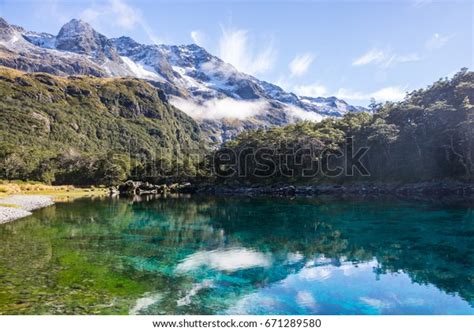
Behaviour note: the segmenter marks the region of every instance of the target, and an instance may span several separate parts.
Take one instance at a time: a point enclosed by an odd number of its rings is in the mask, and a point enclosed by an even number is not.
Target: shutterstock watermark
[[[283,143],[270,147],[256,147],[247,146],[239,148],[224,147],[212,154],[212,174],[219,178],[245,178],[249,177],[262,178],[267,178],[276,176],[288,178],[298,177],[305,178],[310,178],[318,176],[328,177],[353,176],[371,176],[363,160],[370,147],[354,147],[354,142],[352,138],[346,138],[343,148],[322,148],[316,145],[299,146]]]
[[[204,174],[223,179],[236,178],[234,179],[257,178],[261,179],[274,177],[291,178],[338,177],[371,176],[364,159],[370,147],[363,146],[356,147],[353,138],[349,137],[345,139],[344,143],[338,146],[327,147],[322,144],[299,144],[282,142],[271,146],[241,146],[233,147],[225,146],[213,151],[204,152],[203,149],[181,149],[177,151],[164,150],[158,151],[153,155],[149,153],[144,154],[130,153],[130,159],[140,166],[132,168],[132,175],[150,178],[163,177],[179,177],[194,178]]]

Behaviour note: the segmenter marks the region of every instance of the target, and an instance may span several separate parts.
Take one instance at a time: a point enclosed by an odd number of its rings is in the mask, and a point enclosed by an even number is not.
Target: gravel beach
[[[31,215],[31,211],[48,206],[55,204],[50,196],[34,195],[14,195],[3,198],[0,198],[0,224],[8,222],[13,220]],[[13,205],[7,207],[1,206],[2,204],[7,205]]]

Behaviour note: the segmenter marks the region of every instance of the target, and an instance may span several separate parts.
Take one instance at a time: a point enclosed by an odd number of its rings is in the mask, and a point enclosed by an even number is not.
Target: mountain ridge
[[[340,117],[346,113],[364,111],[365,108],[351,106],[344,101],[333,97],[302,97],[286,91],[277,85],[260,80],[250,75],[243,73],[198,45],[149,45],[141,44],[129,37],[108,38],[95,30],[87,23],[80,20],[74,19],[64,25],[56,36],[46,33],[28,32],[23,29],[9,24],[3,18],[0,27],[0,65],[31,72],[43,71],[58,75],[84,74],[100,77],[134,77],[144,79],[165,91],[170,97],[170,102],[198,121],[213,141],[222,142],[248,128],[264,128],[284,125],[304,120],[318,121],[327,117]]]

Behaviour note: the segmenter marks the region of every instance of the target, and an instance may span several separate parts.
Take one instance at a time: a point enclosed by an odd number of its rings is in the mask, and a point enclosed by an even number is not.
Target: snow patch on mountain
[[[164,80],[163,78],[154,71],[154,69],[149,66],[141,64],[142,63],[132,61],[129,57],[120,56],[123,61],[128,67],[133,74],[138,78],[146,79],[159,80]]]
[[[33,44],[39,47],[50,49],[54,49],[56,44],[56,37],[53,35],[46,33],[27,32],[23,34],[24,38]]]

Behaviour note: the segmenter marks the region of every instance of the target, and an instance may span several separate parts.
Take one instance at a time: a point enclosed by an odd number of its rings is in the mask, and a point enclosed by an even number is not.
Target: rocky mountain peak
[[[0,40],[7,40],[11,38],[15,32],[15,29],[5,20],[1,17],[0,18]]]
[[[104,60],[107,58],[114,61],[121,61],[112,43],[108,39],[108,38],[94,30],[89,24],[81,20],[73,19],[64,25],[60,30],[56,38],[56,49],[60,50],[67,51],[91,56],[98,60]]]
[[[89,24],[79,19],[72,19],[67,23],[63,25],[59,32],[58,37],[72,36],[88,34],[86,35],[93,35],[95,31]]]
[[[1,17],[0,18],[0,29],[4,29],[10,27],[10,26],[6,20]]]

